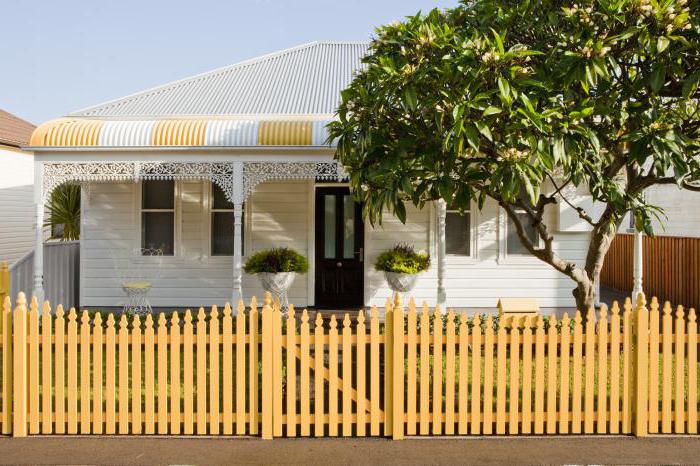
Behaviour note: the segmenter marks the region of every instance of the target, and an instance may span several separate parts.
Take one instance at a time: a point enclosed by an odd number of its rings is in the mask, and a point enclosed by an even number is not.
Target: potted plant
[[[383,252],[377,258],[375,265],[375,270],[383,272],[388,284],[392,291],[396,292],[405,293],[411,291],[414,287],[418,274],[426,270],[430,267],[430,257],[428,253],[420,251],[416,252],[413,246],[405,244],[398,244],[391,249]]]
[[[297,273],[306,273],[308,269],[308,262],[306,258],[295,250],[284,247],[256,251],[247,261],[244,266],[244,272],[251,274],[256,274],[260,280],[262,286],[264,290],[273,294],[274,296],[282,298],[286,301],[286,295],[292,284]]]

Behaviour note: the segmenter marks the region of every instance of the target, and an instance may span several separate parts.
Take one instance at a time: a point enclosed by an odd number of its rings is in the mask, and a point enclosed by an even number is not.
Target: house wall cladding
[[[482,212],[473,214],[473,258],[447,256],[445,284],[448,298],[447,305],[452,307],[493,308],[500,297],[534,297],[541,307],[571,307],[574,303],[571,293],[572,281],[533,257],[508,258],[499,253],[506,245],[501,239],[504,232],[505,217],[494,202],[487,202]],[[209,218],[206,202],[209,188],[207,182],[188,181],[177,183],[179,193],[177,210],[176,233],[180,238],[177,257],[165,257],[150,296],[153,306],[179,307],[221,305],[230,298],[232,282],[232,258],[208,256],[208,232]],[[82,250],[83,264],[81,305],[88,307],[111,307],[121,305],[124,299],[111,251],[139,248],[139,185],[132,183],[96,183],[91,186],[83,217]],[[293,247],[313,261],[313,183],[309,181],[277,181],[260,184],[247,202],[244,253],[275,246]],[[365,225],[365,304],[381,306],[391,294],[381,273],[374,270],[374,262],[378,254],[399,242],[407,242],[432,254],[432,268],[421,275],[412,294],[418,300],[435,305],[437,284],[437,250],[435,234],[435,210],[429,206],[421,210],[410,206],[406,225],[388,214],[378,226]],[[556,233],[555,246],[563,258],[582,262],[585,256],[588,232]],[[311,305],[313,296],[313,273],[297,277],[289,296],[291,302],[299,306]],[[256,277],[244,275],[243,290],[246,299],[262,293]],[[547,222],[556,228],[558,215],[555,207],[547,212]]]
[[[33,249],[34,244],[34,222],[33,191],[34,180],[33,159],[31,155],[12,150],[6,150],[0,147],[0,158],[3,164],[0,173],[0,212],[2,212],[2,219],[0,223],[0,261],[5,261],[11,264]]]

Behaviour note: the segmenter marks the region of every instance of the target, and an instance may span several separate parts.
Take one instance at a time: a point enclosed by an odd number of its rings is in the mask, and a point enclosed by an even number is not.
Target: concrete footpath
[[[269,441],[253,438],[91,437],[39,437],[22,439],[0,438],[0,464],[179,464],[364,464],[626,464],[700,464],[700,439],[688,437],[650,437],[643,439],[631,437],[564,437],[556,438],[528,437],[425,439],[407,439],[399,442],[382,439],[279,439]]]

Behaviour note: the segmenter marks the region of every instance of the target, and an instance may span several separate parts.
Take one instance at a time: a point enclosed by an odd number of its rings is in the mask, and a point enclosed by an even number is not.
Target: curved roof
[[[368,42],[329,41],[309,43],[166,84],[128,96],[71,113],[70,117],[133,118],[250,115],[333,115],[340,100],[340,93],[350,82],[369,46]]]

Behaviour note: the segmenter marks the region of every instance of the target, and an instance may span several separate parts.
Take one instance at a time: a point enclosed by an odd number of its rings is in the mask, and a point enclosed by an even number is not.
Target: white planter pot
[[[390,272],[385,271],[384,275],[391,290],[395,292],[404,293],[410,292],[415,286],[418,274],[413,274]]]
[[[282,272],[280,273],[257,273],[264,291],[272,293],[271,294],[276,297],[281,297],[286,295],[294,281],[296,273],[294,272]]]

